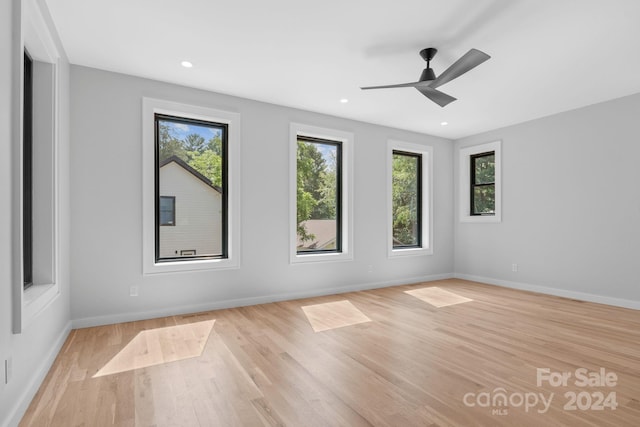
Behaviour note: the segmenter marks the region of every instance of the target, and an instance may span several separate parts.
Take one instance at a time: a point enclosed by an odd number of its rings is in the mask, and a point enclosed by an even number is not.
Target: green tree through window
[[[421,155],[414,153],[393,151],[392,166],[392,197],[393,247],[396,248],[421,246],[421,211],[422,207],[421,192]]]
[[[470,199],[471,215],[493,215],[495,212],[495,152],[487,152],[471,156],[470,187],[471,192]]]
[[[296,173],[297,197],[297,209],[296,228],[298,239],[298,252],[321,251],[340,251],[340,166],[341,148],[340,143],[312,138],[299,137],[297,143],[297,169]]]

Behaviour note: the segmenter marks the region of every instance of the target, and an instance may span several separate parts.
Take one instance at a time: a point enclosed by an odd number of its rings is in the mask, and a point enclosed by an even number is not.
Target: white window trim
[[[353,153],[354,133],[296,123],[290,123],[290,130],[289,177],[290,189],[289,205],[290,223],[290,238],[289,242],[290,264],[300,263],[344,261],[349,261],[353,259]],[[342,156],[342,193],[341,208],[342,232],[341,253],[317,253],[297,254],[297,232],[296,228],[297,214],[297,144],[298,136],[305,136],[341,142]]]
[[[240,158],[241,126],[239,113],[225,111],[144,97],[142,101],[142,179],[143,269],[143,275],[190,271],[228,269],[236,269],[240,267]],[[155,261],[155,163],[155,140],[154,117],[156,113],[228,124],[228,173],[227,177],[228,205],[228,258],[222,259],[190,260],[159,263]]]
[[[433,148],[429,146],[425,146],[396,140],[388,140],[387,145],[387,216],[388,232],[387,245],[389,258],[411,256],[423,256],[433,254],[433,240],[431,231],[433,228],[433,205],[432,201],[433,185]],[[392,194],[393,188],[392,182],[393,162],[393,150],[418,154],[422,156],[421,164],[422,168],[422,216],[421,220],[422,228],[422,234],[421,239],[422,247],[416,248],[393,248],[393,198]]]
[[[20,288],[18,292],[13,292],[12,307],[12,332],[18,334],[28,327],[37,316],[53,303],[60,293],[59,284],[59,161],[59,96],[60,78],[58,70],[61,56],[42,11],[36,0],[22,0],[14,10],[14,22],[20,22],[20,36],[14,50],[14,98],[16,111],[23,111],[24,94],[23,89],[23,54],[26,48],[33,60],[51,64],[52,104],[52,128],[51,141],[53,153],[52,164],[52,223],[52,260],[51,283],[35,283],[24,291],[23,269],[22,210],[23,203],[22,158],[23,118],[22,114],[15,115],[12,125],[14,127],[13,134],[18,145],[13,154],[15,168],[12,172],[14,182],[19,183],[14,190],[13,203],[14,231],[12,235],[13,253],[21,255],[15,257],[12,266],[12,275],[13,285]]]
[[[471,223],[501,223],[501,141],[498,140],[493,142],[461,148],[459,150],[459,200],[460,222]],[[495,151],[495,211],[494,215],[470,215],[470,156],[481,153]]]

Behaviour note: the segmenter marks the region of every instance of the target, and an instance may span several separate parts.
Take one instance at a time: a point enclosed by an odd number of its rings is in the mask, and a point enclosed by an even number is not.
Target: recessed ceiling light
[[[349,100],[345,98],[341,98],[343,99],[340,99],[340,102],[344,104],[344,103],[348,103],[349,101]]]
[[[448,122],[444,121],[440,123],[442,127],[443,126],[447,126],[448,124]]]
[[[181,64],[183,67],[188,68],[192,68],[193,66],[193,64],[191,62],[187,61],[182,61]]]

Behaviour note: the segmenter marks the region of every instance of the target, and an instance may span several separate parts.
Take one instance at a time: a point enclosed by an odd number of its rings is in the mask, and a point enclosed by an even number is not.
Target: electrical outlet
[[[372,265],[368,265],[367,270],[368,273],[372,273],[373,271],[373,267]]]
[[[138,286],[131,286],[130,289],[130,295],[131,297],[135,297],[138,296],[139,289]]]
[[[517,272],[518,270],[518,264],[514,264],[516,263],[512,264],[512,272]]]

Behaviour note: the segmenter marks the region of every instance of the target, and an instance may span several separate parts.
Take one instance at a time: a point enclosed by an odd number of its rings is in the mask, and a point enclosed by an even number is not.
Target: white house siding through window
[[[177,157],[171,157],[160,164],[160,197],[175,197],[174,211],[175,225],[159,226],[160,258],[166,258],[184,256],[220,255],[222,251],[222,207],[221,193],[210,181]]]

